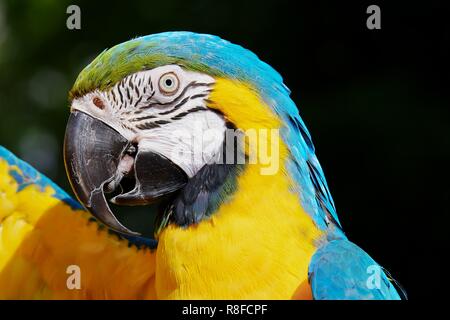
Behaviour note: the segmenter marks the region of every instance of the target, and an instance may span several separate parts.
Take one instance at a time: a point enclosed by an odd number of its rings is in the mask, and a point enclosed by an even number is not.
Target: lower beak
[[[112,229],[123,234],[135,236],[139,234],[130,230],[121,224],[112,212],[105,197],[105,193],[117,193],[120,189],[120,194],[115,196],[111,201],[120,205],[145,205],[160,197],[173,192],[183,187],[187,180],[186,173],[168,159],[154,152],[139,150],[139,146],[135,146],[115,130],[101,121],[79,111],[73,111],[69,118],[66,130],[64,145],[64,157],[65,165],[71,186],[79,201],[101,222]],[[126,177],[135,183],[134,189],[126,193],[122,193],[121,180]],[[129,152],[130,148],[135,150],[131,153]]]

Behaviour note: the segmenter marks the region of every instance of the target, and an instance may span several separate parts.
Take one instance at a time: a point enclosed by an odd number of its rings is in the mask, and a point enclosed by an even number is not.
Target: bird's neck
[[[261,174],[262,165],[254,164],[246,166],[242,173],[237,175],[235,191],[207,218],[198,223],[182,227],[174,223],[169,224],[160,234],[157,252],[157,262],[156,291],[159,298],[268,298],[291,298],[300,284],[307,285],[307,270],[310,259],[315,250],[315,242],[321,235],[310,217],[303,209],[297,194],[292,191],[292,182],[283,167],[277,173],[270,175]]]

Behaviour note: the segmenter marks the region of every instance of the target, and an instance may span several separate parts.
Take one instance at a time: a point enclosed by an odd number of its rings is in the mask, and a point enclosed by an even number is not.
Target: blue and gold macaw
[[[71,109],[65,136],[64,157],[67,173],[79,203],[45,177],[4,149],[0,150],[0,298],[80,299],[400,299],[399,295],[382,268],[366,253],[345,236],[309,133],[279,74],[250,51],[214,36],[187,32],[168,32],[134,39],[104,51],[80,73],[69,95]],[[117,221],[109,203],[120,205],[143,205],[160,207],[154,241],[146,239]],[[80,286],[75,289],[67,284],[69,266],[78,266]]]

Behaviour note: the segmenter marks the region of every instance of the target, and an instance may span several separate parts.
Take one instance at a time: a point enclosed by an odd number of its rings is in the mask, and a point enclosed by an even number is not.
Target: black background
[[[250,49],[281,73],[310,131],[337,207],[340,219],[349,238],[363,248],[401,283],[412,299],[436,297],[442,275],[446,274],[443,263],[448,235],[448,202],[450,195],[448,168],[450,153],[449,133],[450,107],[447,97],[449,78],[449,22],[443,2],[402,2],[390,3],[366,1],[351,4],[344,1],[298,4],[293,1],[123,1],[119,2],[81,1],[0,1],[7,35],[0,47],[0,143],[15,152],[69,190],[62,163],[62,141],[68,113],[66,94],[81,68],[104,49],[137,36],[172,30],[185,30],[214,34]],[[66,6],[72,3],[79,4],[82,14],[82,30],[66,29]],[[366,9],[372,3],[381,7],[381,30],[367,30],[366,25]],[[43,132],[51,137],[48,143],[32,142]],[[39,102],[29,92],[36,91],[47,99]],[[43,157],[42,150],[54,155],[55,162]]]

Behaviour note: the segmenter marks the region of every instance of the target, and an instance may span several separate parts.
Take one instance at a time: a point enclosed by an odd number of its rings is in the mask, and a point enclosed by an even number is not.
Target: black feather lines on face
[[[192,81],[175,97],[170,101],[163,103],[154,99],[147,99],[144,105],[140,106],[133,114],[135,117],[130,119],[129,121],[136,124],[136,128],[142,130],[147,130],[157,128],[165,124],[180,120],[189,114],[196,112],[209,110],[200,101],[194,106],[184,111],[177,112],[190,101],[204,99],[211,90],[210,87],[212,83],[201,83],[194,81]],[[198,94],[189,94],[189,89],[197,88],[200,87],[205,87],[204,91]],[[154,110],[152,114],[144,117],[141,114],[147,110]],[[150,97],[150,98],[154,96],[154,91]],[[142,119],[147,121],[141,123]]]

